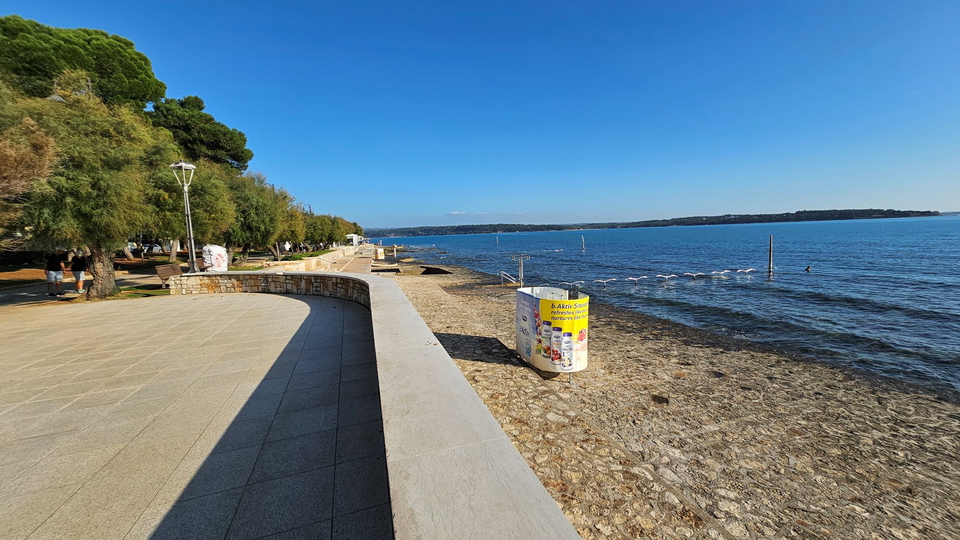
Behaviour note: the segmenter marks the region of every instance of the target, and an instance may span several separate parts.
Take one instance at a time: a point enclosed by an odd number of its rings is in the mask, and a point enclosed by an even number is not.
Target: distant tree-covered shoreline
[[[372,228],[367,230],[367,234],[372,237],[401,237],[520,232],[533,232],[590,229],[607,229],[707,225],[817,221],[918,217],[940,216],[938,211],[911,211],[872,209],[844,209],[842,210],[807,210],[790,213],[768,214],[728,214],[717,216],[699,216],[629,222],[531,225],[527,224],[490,224],[439,226],[427,226],[400,228]]]

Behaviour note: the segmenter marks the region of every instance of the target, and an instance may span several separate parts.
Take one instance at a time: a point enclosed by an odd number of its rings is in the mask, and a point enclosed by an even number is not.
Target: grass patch
[[[254,265],[248,266],[243,265],[237,266],[231,265],[227,267],[229,271],[252,271],[261,270],[265,268],[264,266],[252,266]]]
[[[117,295],[113,299],[120,299],[139,298],[157,296],[166,296],[170,295],[170,289],[166,288],[160,288],[156,286],[150,286],[144,287],[121,287]]]

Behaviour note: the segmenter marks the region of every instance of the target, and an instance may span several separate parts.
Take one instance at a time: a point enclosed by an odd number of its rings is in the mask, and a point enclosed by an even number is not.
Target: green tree
[[[236,218],[235,205],[228,186],[235,173],[233,169],[205,161],[199,162],[189,189],[194,237],[198,243],[222,243],[227,230]],[[149,200],[153,208],[153,215],[147,230],[150,237],[175,239],[186,238],[183,191],[169,168],[169,164],[178,159],[176,147],[155,147],[146,160],[150,175],[151,190]],[[171,260],[176,260],[174,251]]]
[[[254,153],[246,147],[247,141],[246,136],[240,131],[229,127],[219,122],[210,114],[204,111],[205,105],[202,99],[196,96],[188,96],[181,99],[166,98],[154,104],[153,111],[148,113],[154,125],[165,128],[171,132],[176,142],[183,150],[187,158],[192,161],[208,160],[216,163],[228,165],[241,172],[245,170]]]
[[[100,30],[54,28],[14,15],[0,17],[0,71],[12,75],[17,88],[29,96],[46,97],[53,93],[55,80],[66,70],[77,69],[88,73],[94,90],[103,101],[110,105],[129,103],[142,110],[148,102],[156,102],[165,95],[166,86],[155,77],[149,58],[136,50],[132,41]]]
[[[9,249],[18,244],[10,229],[18,217],[25,199],[24,195],[38,180],[48,177],[55,159],[55,147],[53,139],[48,135],[30,118],[24,117],[15,110],[14,93],[4,86],[0,90],[0,248]]]
[[[227,183],[235,206],[236,218],[230,225],[224,235],[226,248],[232,253],[236,247],[242,247],[240,259],[245,261],[251,247],[265,247],[275,243],[281,221],[281,207],[277,204],[273,188],[267,184],[265,176],[255,172],[232,178]]]
[[[57,245],[87,246],[91,254],[89,269],[93,279],[87,296],[100,299],[114,293],[115,283],[111,255],[113,250],[125,244],[129,234],[147,225],[152,212],[145,199],[149,189],[148,172],[144,160],[149,148],[172,144],[168,133],[151,127],[140,114],[126,106],[109,107],[98,98],[90,95],[70,95],[62,102],[34,98],[24,99],[18,104],[23,115],[34,119],[43,130],[53,136],[59,151],[52,174],[32,187],[23,214],[23,224],[30,229],[33,242],[42,247]]]
[[[305,226],[304,241],[311,246],[311,250],[316,250],[319,245],[325,242],[328,235],[327,228],[330,224],[326,217],[321,215],[316,215],[310,212],[305,215]]]
[[[305,237],[306,229],[305,216],[302,208],[290,194],[281,188],[275,191],[275,203],[280,207],[280,220],[278,224],[278,232],[275,240],[270,249],[278,262],[282,257],[280,242],[289,242],[296,244],[303,242]]]

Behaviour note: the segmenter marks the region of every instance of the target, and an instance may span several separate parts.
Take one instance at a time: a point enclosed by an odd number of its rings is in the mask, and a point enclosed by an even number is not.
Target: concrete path
[[[331,271],[354,273],[370,273],[370,269],[372,264],[372,250],[367,249],[352,255],[347,255],[339,259],[331,264]]]
[[[327,298],[272,295],[235,294],[161,297],[106,302],[60,303],[0,309],[0,495],[0,539],[92,538],[260,538],[284,532],[283,538],[393,538],[393,531],[370,312],[355,304]]]

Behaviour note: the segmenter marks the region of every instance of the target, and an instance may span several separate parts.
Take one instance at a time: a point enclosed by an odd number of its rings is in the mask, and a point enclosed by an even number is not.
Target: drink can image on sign
[[[550,287],[528,287],[518,289],[516,299],[517,351],[526,362],[539,370],[549,372],[575,372],[587,368],[588,322],[588,297],[582,294],[572,299],[569,290]]]

